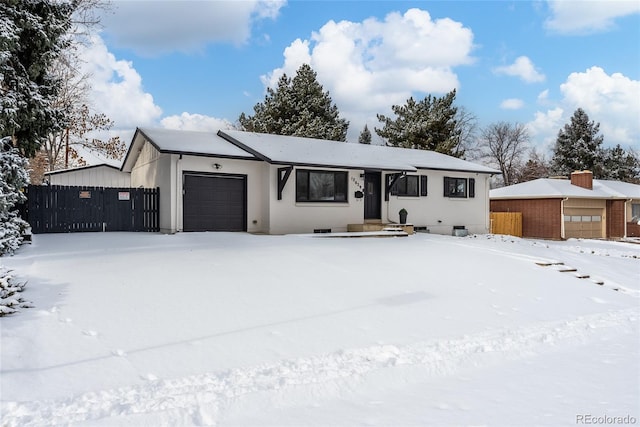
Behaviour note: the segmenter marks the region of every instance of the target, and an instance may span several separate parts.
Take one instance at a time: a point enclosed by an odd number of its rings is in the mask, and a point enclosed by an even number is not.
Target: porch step
[[[391,224],[379,222],[374,223],[372,222],[366,222],[361,224],[348,224],[347,229],[348,232],[366,232],[389,231],[402,231],[408,234],[414,234],[414,228],[413,224]]]

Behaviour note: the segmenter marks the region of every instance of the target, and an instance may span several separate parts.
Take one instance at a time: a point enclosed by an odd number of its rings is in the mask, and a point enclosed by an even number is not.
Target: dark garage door
[[[183,183],[184,192],[183,199],[183,231],[246,231],[246,176],[232,175],[216,175],[185,173]]]

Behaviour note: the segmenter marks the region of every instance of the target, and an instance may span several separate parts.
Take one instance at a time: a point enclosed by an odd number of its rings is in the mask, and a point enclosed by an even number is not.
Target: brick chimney
[[[587,189],[592,190],[593,188],[593,172],[586,170],[582,171],[574,171],[571,175],[571,184]]]

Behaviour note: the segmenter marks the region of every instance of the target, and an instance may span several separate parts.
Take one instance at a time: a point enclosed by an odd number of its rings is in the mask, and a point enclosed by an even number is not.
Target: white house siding
[[[363,180],[360,176],[364,171],[360,170],[354,170],[348,171],[348,199],[347,203],[296,202],[296,169],[345,171],[340,169],[336,169],[305,167],[295,167],[290,176],[284,188],[282,195],[282,200],[277,200],[277,170],[283,165],[270,165],[269,182],[269,234],[310,233],[317,229],[329,229],[333,232],[347,232],[347,225],[351,223],[362,223],[364,218],[364,199],[356,199],[354,193],[358,190],[362,190]]]
[[[428,183],[428,196],[415,197],[389,196],[388,208],[383,206],[382,217],[383,221],[399,222],[399,212],[403,207],[408,213],[407,222],[419,227],[427,227],[430,232],[438,234],[451,234],[454,226],[464,226],[471,233],[483,234],[489,232],[489,175],[464,172],[425,170],[420,170],[416,173],[407,175],[426,175]],[[475,198],[450,198],[444,196],[444,177],[475,179]]]
[[[348,224],[358,224],[364,222],[364,198],[356,199],[355,193],[364,189],[364,169],[334,169],[326,167],[294,167],[282,193],[282,200],[278,200],[278,169],[287,166],[255,160],[159,153],[150,143],[145,142],[131,171],[131,187],[160,187],[160,231],[167,233],[174,233],[183,230],[183,172],[243,175],[247,177],[247,232],[275,234],[310,233],[318,229],[329,229],[333,232],[346,232]],[[489,228],[489,174],[479,173],[427,170],[420,170],[414,175],[426,175],[428,179],[428,196],[404,197],[390,195],[388,202],[384,201],[384,178],[389,172],[382,172],[381,207],[381,221],[386,222],[399,222],[398,212],[402,207],[408,210],[408,222],[418,226],[427,227],[431,233],[450,234],[454,226],[464,226],[472,233],[487,233]],[[296,202],[296,169],[343,171],[348,173],[348,199],[346,203],[316,202]],[[459,178],[475,178],[475,197],[462,199],[443,197],[444,176]]]
[[[183,231],[183,212],[182,181],[184,172],[195,172],[210,173],[220,175],[246,175],[247,179],[247,231],[257,233],[266,231],[268,226],[267,219],[268,215],[265,209],[267,205],[264,199],[268,198],[268,194],[264,192],[264,182],[266,178],[268,167],[266,163],[260,161],[194,156],[185,155],[182,159],[177,162],[177,168],[175,173],[173,190],[177,197],[171,197],[178,202],[173,208],[176,214],[175,221],[177,231]],[[173,155],[178,161],[179,155]],[[215,164],[219,165],[217,170]]]
[[[175,232],[174,220],[172,213],[176,210],[171,208],[175,206],[174,197],[171,187],[172,161],[172,155],[159,153],[150,143],[145,142],[139,155],[131,171],[131,186],[136,188],[140,187],[149,188],[159,188],[160,208],[160,231],[164,233],[171,233]]]
[[[130,187],[131,183],[130,174],[118,170],[111,167],[102,165],[102,166],[89,167],[80,169],[63,171],[47,175],[50,184],[54,185],[71,186],[89,186],[100,187],[121,188]]]

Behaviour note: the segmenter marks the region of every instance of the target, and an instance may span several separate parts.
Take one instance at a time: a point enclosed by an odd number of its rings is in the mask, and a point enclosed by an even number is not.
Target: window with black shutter
[[[427,176],[423,175],[421,176],[420,177],[420,196],[424,196],[423,197],[428,195],[428,189],[427,185],[428,179],[427,181]]]
[[[390,190],[390,194],[400,196],[417,197],[419,193],[418,192],[419,177],[415,175],[405,175],[396,180],[394,184]]]
[[[467,198],[467,186],[468,182],[466,178],[444,177],[444,197],[455,198]]]

